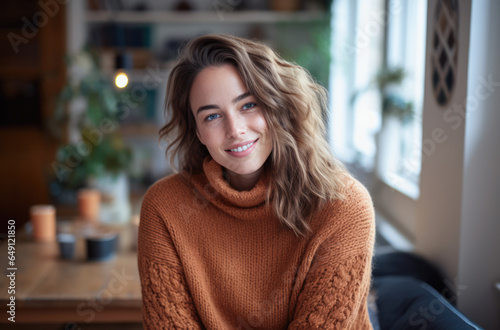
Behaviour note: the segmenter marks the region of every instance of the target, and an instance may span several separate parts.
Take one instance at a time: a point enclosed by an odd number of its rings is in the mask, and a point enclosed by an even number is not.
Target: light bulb
[[[121,72],[117,74],[115,78],[115,85],[119,88],[123,88],[127,86],[128,84],[128,79],[127,75],[123,72]]]

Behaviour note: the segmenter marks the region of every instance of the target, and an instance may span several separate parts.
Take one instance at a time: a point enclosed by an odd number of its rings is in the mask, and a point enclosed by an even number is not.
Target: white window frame
[[[426,2],[422,10],[420,3],[419,15],[424,15],[419,32],[418,40],[412,40],[407,36],[412,30],[404,28],[391,29],[395,23],[394,17],[401,17],[400,21],[405,27],[411,23],[408,18],[412,18],[421,0],[395,1],[389,0],[383,14],[372,8],[372,19],[359,20],[363,6],[372,6],[374,2],[363,0],[350,1],[346,0],[336,0],[332,7],[332,59],[330,80],[331,110],[329,139],[335,155],[343,161],[354,164],[368,173],[375,171],[373,185],[370,189],[378,212],[391,223],[411,241],[415,233],[416,201],[419,195],[418,182],[408,180],[397,173],[384,173],[384,165],[395,155],[385,152],[387,159],[378,159],[373,155],[361,153],[355,149],[355,135],[349,132],[355,132],[355,118],[356,108],[370,106],[380,114],[380,96],[372,94],[370,101],[361,101],[362,97],[351,105],[350,95],[361,88],[367,81],[359,81],[362,54],[369,46],[363,43],[363,34],[372,33],[372,40],[376,30],[375,25],[385,15],[388,21],[387,34],[392,33],[387,40],[387,48],[380,47],[380,52],[392,66],[396,64],[410,69],[415,66],[414,61],[421,60],[417,79],[423,84],[417,88],[405,82],[401,88],[403,96],[414,102],[416,117],[412,125],[420,134],[414,137],[417,149],[421,149],[421,111],[423,96],[425,46],[426,30]],[[404,53],[409,46],[417,41],[422,45],[419,49],[419,55],[414,58]],[[401,49],[399,56],[390,55],[391,47]],[[420,171],[420,158],[416,156],[414,160]],[[380,115],[373,121],[378,121],[373,127],[381,124]],[[376,72],[382,67],[382,63],[378,68],[372,68],[371,73]],[[390,38],[401,41],[399,47]],[[409,79],[414,78],[415,73],[410,70]],[[394,138],[389,132],[384,132],[389,139]],[[398,63],[397,56],[406,60]]]

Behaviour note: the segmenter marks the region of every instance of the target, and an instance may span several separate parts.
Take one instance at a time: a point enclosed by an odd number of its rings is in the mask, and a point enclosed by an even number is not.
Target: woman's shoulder
[[[345,186],[343,190],[345,197],[344,204],[350,206],[369,207],[373,207],[372,198],[368,190],[365,185],[364,185],[358,180],[351,175],[350,174],[346,180]]]
[[[169,175],[158,180],[149,187],[144,196],[143,204],[144,203],[154,204],[159,202],[163,204],[166,201],[171,201],[176,197],[181,197],[184,195],[189,193],[189,188],[186,180],[180,173]]]
[[[349,175],[344,182],[344,185],[341,190],[344,197],[343,199],[337,199],[328,203],[322,212],[324,217],[329,220],[323,224],[329,226],[337,228],[345,226],[349,227],[356,226],[367,226],[371,227],[375,220],[375,213],[372,198],[367,188],[359,181],[355,178]]]
[[[338,253],[344,256],[350,256],[354,253],[372,248],[375,235],[375,212],[370,194],[366,187],[355,178],[349,177],[343,188],[344,195],[344,199],[331,201],[322,211],[317,223],[316,232],[318,241],[326,241],[332,244],[332,248]]]

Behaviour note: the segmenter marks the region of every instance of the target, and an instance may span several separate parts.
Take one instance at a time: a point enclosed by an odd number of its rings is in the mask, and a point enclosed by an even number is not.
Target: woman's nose
[[[245,133],[246,127],[246,125],[244,119],[237,115],[227,116],[226,127],[226,137],[229,138],[236,138]]]

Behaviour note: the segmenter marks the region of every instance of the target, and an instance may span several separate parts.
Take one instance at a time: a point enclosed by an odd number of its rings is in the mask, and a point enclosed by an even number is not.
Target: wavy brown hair
[[[270,48],[260,43],[233,36],[216,34],[197,37],[186,44],[177,63],[173,68],[169,76],[166,93],[166,115],[168,122],[160,131],[160,139],[165,138],[169,144],[165,153],[170,154],[170,163],[173,169],[177,157],[180,171],[184,172],[190,181],[192,174],[201,171],[203,160],[209,153],[206,147],[197,139],[195,119],[191,111],[189,99],[191,87],[196,76],[206,67],[217,67],[229,64],[236,68],[248,90],[257,100],[263,111],[273,143],[273,150],[265,165],[271,178],[266,201],[271,204],[279,220],[298,235],[304,235],[311,230],[307,222],[327,201],[344,198],[343,190],[346,180],[347,172],[343,165],[333,156],[326,140],[324,118],[327,111],[327,93],[324,87],[318,84],[305,69],[281,58]]]

